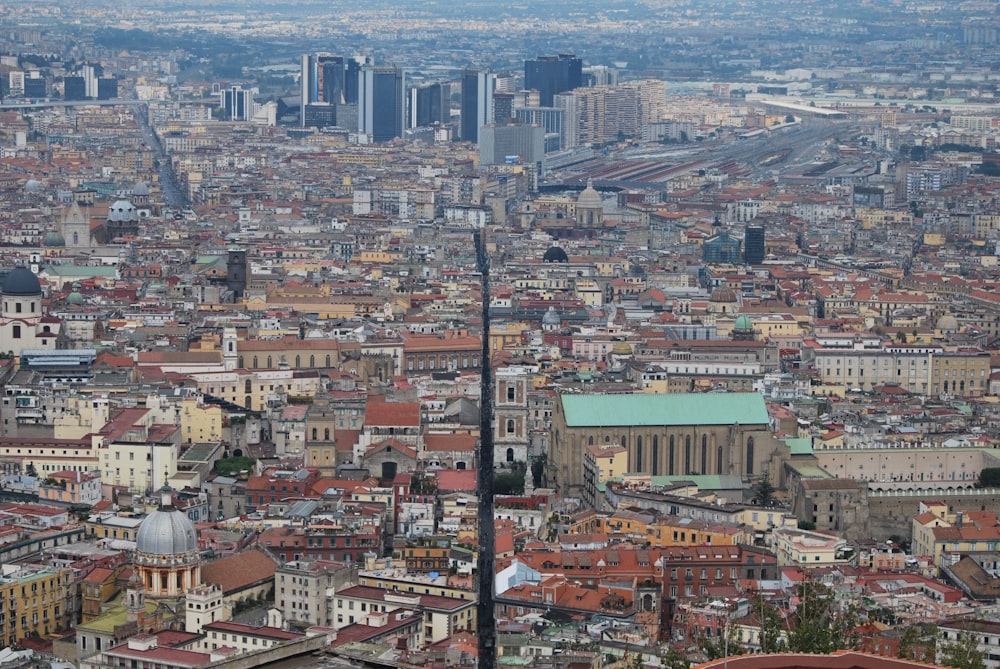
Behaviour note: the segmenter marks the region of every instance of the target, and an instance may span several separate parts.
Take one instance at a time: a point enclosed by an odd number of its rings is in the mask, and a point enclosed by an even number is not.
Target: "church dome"
[[[181,510],[168,506],[152,512],[142,521],[136,536],[136,552],[158,556],[168,556],[188,554],[197,551],[197,533],[192,521]]]
[[[710,296],[710,302],[721,303],[730,303],[737,302],[737,297],[734,291],[727,286],[719,286],[713,290]]]
[[[616,356],[630,356],[633,352],[631,346],[627,342],[623,341],[617,341],[612,348],[611,353]]]
[[[959,330],[959,324],[957,319],[952,313],[946,313],[939,318],[936,325],[937,329],[942,332],[954,332]]]
[[[140,181],[133,186],[132,191],[132,196],[149,196],[150,192],[149,188],[144,182]]]
[[[568,257],[565,251],[561,248],[557,246],[553,246],[546,250],[542,260],[547,263],[564,263],[568,262]]]
[[[42,291],[40,283],[37,277],[28,269],[24,267],[16,267],[7,274],[0,289],[0,293],[6,296],[27,296],[40,295]]]
[[[112,204],[108,211],[108,220],[116,222],[124,222],[137,220],[137,212],[136,208],[132,203],[125,200],[119,200]]]
[[[66,246],[66,241],[63,235],[57,231],[54,230],[47,232],[43,239],[43,245],[46,247],[61,247]]]
[[[551,305],[542,318],[542,325],[553,325],[557,326],[561,324],[561,318],[559,314],[555,310]]]
[[[579,195],[577,199],[577,207],[590,208],[601,208],[603,205],[603,200],[599,192],[594,189],[591,180],[588,180],[587,186]]]
[[[45,188],[43,183],[35,179],[29,179],[25,184],[24,191],[28,193],[39,193],[43,192]]]
[[[753,323],[750,317],[744,314],[742,314],[736,318],[733,329],[740,332],[753,332]]]
[[[66,300],[67,304],[74,305],[82,305],[84,302],[84,298],[82,294],[77,291],[73,291],[67,296]]]

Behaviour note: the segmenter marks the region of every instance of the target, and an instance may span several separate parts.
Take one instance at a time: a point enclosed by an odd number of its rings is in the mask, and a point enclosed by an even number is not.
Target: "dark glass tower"
[[[493,105],[493,96],[495,85],[495,76],[487,70],[472,68],[468,68],[463,71],[461,86],[461,137],[462,141],[478,142],[480,129],[485,125],[492,123]]]
[[[562,54],[555,56],[541,56],[533,60],[525,60],[525,89],[539,91],[539,106],[548,107],[553,106],[553,96],[560,93],[582,87],[583,83],[582,68],[582,60],[571,54]]]
[[[744,239],[744,257],[745,263],[750,265],[761,264],[765,257],[765,228],[761,225],[749,225],[745,228]]]
[[[399,67],[391,66],[384,67],[364,66],[361,71],[359,89],[358,112],[359,130],[371,135],[374,142],[382,142],[403,136],[405,117],[405,95],[403,71]]]

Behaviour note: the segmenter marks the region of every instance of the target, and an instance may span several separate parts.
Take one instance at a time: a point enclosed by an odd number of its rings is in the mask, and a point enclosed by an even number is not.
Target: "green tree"
[[[953,667],[957,669],[985,669],[984,657],[978,646],[978,637],[969,631],[963,631],[958,634],[958,638],[951,641],[944,640],[939,644],[936,663],[942,666]]]
[[[773,604],[758,594],[753,598],[753,611],[757,613],[759,621],[759,637],[760,653],[765,654],[784,652],[786,644],[782,636],[783,619]]]
[[[245,470],[252,471],[256,462],[252,457],[239,456],[239,457],[224,458],[216,461],[213,466],[213,472],[220,475],[227,476],[233,475]]]
[[[979,477],[976,483],[976,487],[983,488],[987,488],[1000,487],[1000,467],[988,467],[981,470]]]
[[[736,632],[735,628],[730,628],[727,624],[727,631],[726,636],[721,635],[714,637],[699,635],[698,644],[700,650],[707,656],[709,660],[714,660],[729,656],[740,655],[744,652],[736,637]]]
[[[760,506],[770,506],[773,501],[776,489],[771,483],[769,471],[765,468],[759,480],[753,485],[752,489],[756,503]]]
[[[855,630],[860,622],[856,605],[838,602],[831,588],[822,584],[807,580],[798,586],[799,604],[797,610],[797,625],[788,636],[788,649],[793,652],[828,654],[836,650],[856,648],[860,640]]]
[[[546,454],[541,454],[532,460],[531,466],[531,470],[533,485],[536,488],[543,487],[544,481],[544,474],[547,463],[547,458]]]
[[[691,663],[687,656],[670,644],[667,649],[659,655],[663,669],[689,669]]]

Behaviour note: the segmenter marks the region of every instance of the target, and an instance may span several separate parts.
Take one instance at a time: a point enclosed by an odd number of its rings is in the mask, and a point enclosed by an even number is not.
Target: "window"
[[[746,474],[753,474],[754,468],[754,441],[753,437],[748,437],[746,444]]]
[[[22,335],[21,333],[22,329],[20,325],[14,325],[12,329],[12,335],[14,339],[20,339]]]
[[[507,402],[515,402],[515,389],[513,385],[507,385]]]

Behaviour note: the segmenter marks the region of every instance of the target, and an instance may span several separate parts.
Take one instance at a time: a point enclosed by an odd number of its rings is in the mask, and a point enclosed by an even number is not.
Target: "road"
[[[172,163],[169,156],[164,150],[158,137],[149,124],[146,104],[135,103],[129,105],[145,143],[153,149],[155,158],[160,167],[160,186],[166,205],[176,209],[183,209],[190,206],[190,200],[185,192],[180,186],[172,167]]]

